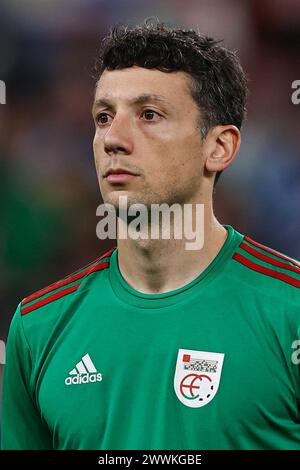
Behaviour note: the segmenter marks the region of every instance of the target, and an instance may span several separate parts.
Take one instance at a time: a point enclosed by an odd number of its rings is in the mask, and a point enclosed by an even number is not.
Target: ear
[[[239,129],[233,125],[226,125],[222,126],[220,125],[212,128],[209,132],[206,138],[206,154],[207,156],[205,165],[206,171],[215,173],[222,171],[230,165],[234,159],[236,154],[238,151],[240,146],[241,138]]]

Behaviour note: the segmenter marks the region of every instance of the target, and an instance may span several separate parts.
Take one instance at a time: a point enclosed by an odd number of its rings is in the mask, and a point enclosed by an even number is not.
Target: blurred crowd
[[[66,275],[95,258],[115,243],[111,241],[100,241],[96,236],[96,208],[101,201],[93,160],[92,143],[94,129],[91,114],[94,86],[91,71],[101,39],[111,25],[124,22],[133,25],[150,16],[155,16],[173,26],[194,28],[224,40],[225,45],[237,51],[250,80],[249,112],[242,133],[242,146],[234,165],[221,176],[215,195],[215,209],[219,219],[265,244],[296,258],[300,258],[300,221],[299,212],[300,190],[300,152],[299,147],[300,107],[291,102],[292,82],[300,77],[300,0],[153,0],[149,2],[134,0],[33,0],[1,0],[0,27],[0,79],[6,81],[7,103],[0,106],[0,170],[1,174],[0,197],[1,216],[0,245],[0,339],[5,339],[11,317],[19,301],[25,296]]]

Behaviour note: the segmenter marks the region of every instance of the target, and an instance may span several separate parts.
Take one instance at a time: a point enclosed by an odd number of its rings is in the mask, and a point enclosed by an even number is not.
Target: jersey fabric
[[[2,449],[137,449],[186,449],[243,449],[300,449],[300,359],[293,345],[299,337],[300,311],[300,265],[294,260],[258,243],[225,224],[228,233],[226,241],[213,261],[196,279],[181,288],[161,294],[143,294],[133,289],[123,278],[118,266],[118,248],[114,248],[89,265],[24,299],[19,305],[10,326],[4,371],[2,418]]]

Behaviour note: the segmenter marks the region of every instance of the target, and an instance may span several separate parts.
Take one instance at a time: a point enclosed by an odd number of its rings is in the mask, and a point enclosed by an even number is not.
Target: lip
[[[126,182],[135,177],[138,176],[138,175],[131,172],[125,169],[121,168],[118,168],[114,169],[109,169],[105,174],[105,176],[106,180],[112,183],[122,183]]]
[[[106,177],[112,174],[127,174],[136,176],[136,174],[125,169],[121,168],[115,168],[117,169],[109,168],[105,174],[105,178]]]

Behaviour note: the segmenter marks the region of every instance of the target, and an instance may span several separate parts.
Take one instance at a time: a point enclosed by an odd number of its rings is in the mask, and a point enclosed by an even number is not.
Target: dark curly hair
[[[104,70],[114,70],[137,66],[150,69],[156,69],[168,73],[179,71],[186,72],[192,78],[190,92],[200,111],[198,124],[200,128],[201,138],[205,139],[210,128],[217,125],[233,124],[240,129],[246,113],[246,105],[248,93],[247,79],[235,53],[219,45],[220,41],[191,30],[169,28],[165,23],[152,24],[151,18],[145,20],[142,26],[130,27],[126,25],[118,25],[111,28],[107,36],[103,39],[99,55],[96,60],[94,71],[94,78],[98,81]],[[215,185],[221,173],[217,172],[215,179]]]

